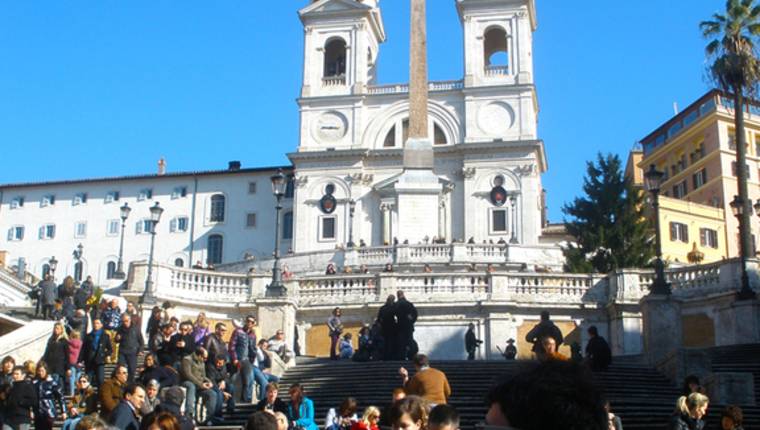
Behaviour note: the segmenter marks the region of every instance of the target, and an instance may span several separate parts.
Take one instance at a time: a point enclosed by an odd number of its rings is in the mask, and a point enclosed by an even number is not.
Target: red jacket
[[[75,366],[79,361],[79,357],[81,349],[83,344],[81,339],[68,339],[68,362],[69,366]]]

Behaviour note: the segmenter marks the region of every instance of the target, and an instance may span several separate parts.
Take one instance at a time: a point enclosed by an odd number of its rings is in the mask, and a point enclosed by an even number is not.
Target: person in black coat
[[[397,301],[394,307],[394,312],[397,323],[397,342],[395,350],[395,358],[399,360],[407,360],[416,354],[416,344],[413,338],[414,329],[414,325],[418,317],[418,314],[415,306],[405,298],[404,292],[399,290],[397,293]]]
[[[605,370],[610,365],[612,360],[611,350],[605,339],[598,334],[598,330],[596,326],[590,326],[587,331],[590,337],[586,347],[586,357],[592,370],[598,371]]]
[[[177,369],[181,360],[193,353],[195,349],[195,340],[192,334],[193,325],[189,322],[185,322],[180,325],[179,332],[175,334],[171,337],[169,348],[172,363]]]
[[[152,307],[151,315],[147,323],[146,331],[148,335],[148,344],[149,346],[153,344],[153,339],[158,336],[160,331],[162,319],[161,312],[161,308],[157,306]]]
[[[143,405],[145,397],[145,391],[142,386],[135,384],[131,384],[124,390],[124,397],[116,408],[112,412],[109,418],[109,423],[121,430],[140,430],[140,422],[138,417],[139,411]]]
[[[7,392],[6,398],[3,404],[3,421],[4,425],[16,429],[24,426],[28,429],[31,424],[30,412],[37,405],[38,401],[35,388],[31,382],[26,379],[26,373],[23,366],[15,366],[12,372],[13,383]]]
[[[42,360],[48,365],[50,374],[63,386],[66,379],[66,373],[68,366],[68,339],[66,335],[65,329],[62,323],[58,322],[54,325],[52,334],[47,343],[46,349],[43,355]]]
[[[465,348],[468,355],[467,360],[475,360],[475,353],[477,349],[483,342],[483,341],[477,338],[474,331],[475,329],[475,323],[470,323],[467,331],[465,337]]]
[[[40,292],[39,297],[39,301],[41,304],[43,319],[50,319],[51,317],[55,301],[58,297],[58,288],[53,279],[49,274],[45,276],[45,280],[39,284]]]
[[[279,386],[277,383],[271,382],[266,386],[266,394],[265,398],[261,399],[256,406],[256,411],[261,411],[280,412],[288,416],[288,405],[282,400],[278,398]]]
[[[394,348],[396,343],[397,325],[394,309],[395,301],[395,295],[389,295],[384,305],[378,310],[377,320],[380,325],[382,337],[384,341],[383,343],[382,360],[390,360],[394,358],[395,354]]]
[[[103,328],[102,321],[96,318],[93,322],[93,331],[87,335],[83,344],[80,354],[79,361],[85,363],[85,370],[89,376],[93,386],[98,387],[104,382],[104,367],[107,359],[112,353],[112,344],[110,338]]]
[[[212,381],[214,385],[213,389],[217,396],[216,409],[215,414],[216,418],[221,419],[223,406],[226,402],[227,411],[231,413],[235,410],[235,405],[234,397],[235,391],[227,367],[227,359],[226,355],[216,355],[213,361],[209,358],[206,363],[206,377]]]
[[[543,355],[544,350],[541,344],[541,339],[547,336],[551,337],[555,340],[557,350],[558,350],[564,339],[560,329],[551,321],[549,311],[541,311],[541,321],[529,331],[525,338],[526,341],[533,344],[532,350],[540,360]]]
[[[137,368],[137,355],[143,351],[144,347],[144,340],[140,328],[133,324],[131,316],[125,313],[121,317],[121,324],[116,335],[116,340],[119,344],[118,355],[118,363],[127,365],[128,371],[128,383],[134,382],[135,373]]]

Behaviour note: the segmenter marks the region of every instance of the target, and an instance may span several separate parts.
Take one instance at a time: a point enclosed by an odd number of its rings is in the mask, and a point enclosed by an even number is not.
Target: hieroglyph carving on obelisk
[[[410,68],[409,101],[410,116],[409,121],[409,140],[404,143],[404,169],[433,169],[433,158],[432,143],[429,138],[428,131],[428,77],[426,23],[426,0],[411,0],[410,51]]]

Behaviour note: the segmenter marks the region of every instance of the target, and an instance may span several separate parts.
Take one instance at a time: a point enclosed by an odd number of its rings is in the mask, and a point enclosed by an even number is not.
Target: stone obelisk
[[[442,188],[439,178],[433,173],[434,159],[432,144],[428,131],[428,87],[426,21],[426,7],[425,0],[411,0],[410,46],[409,139],[404,143],[403,158],[403,172],[395,185],[397,197],[398,225],[397,231],[399,240],[407,240],[412,244],[420,242],[425,237],[431,238],[439,234],[439,204]]]

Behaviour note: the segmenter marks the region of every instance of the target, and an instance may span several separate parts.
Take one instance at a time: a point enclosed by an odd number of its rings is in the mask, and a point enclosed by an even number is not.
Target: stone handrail
[[[409,92],[409,84],[389,84],[387,85],[378,85],[368,86],[367,90],[370,95],[393,94],[404,94]],[[464,84],[462,80],[456,80],[454,81],[433,81],[428,84],[429,91],[449,91],[462,89]]]
[[[9,274],[3,270],[0,270],[0,306],[17,307],[30,306],[31,302],[27,295],[30,290],[29,286],[25,284],[14,276]]]
[[[580,303],[591,302],[606,303],[608,298],[607,277],[600,275],[576,274],[528,273],[497,273],[493,273],[494,281],[494,298],[508,299],[518,301],[565,303]]]
[[[484,69],[485,75],[488,77],[500,76],[504,76],[509,74],[509,66],[486,66]]]
[[[325,86],[341,86],[346,84],[346,79],[345,75],[341,75],[339,76],[335,76],[325,77],[322,79],[324,87]]]

